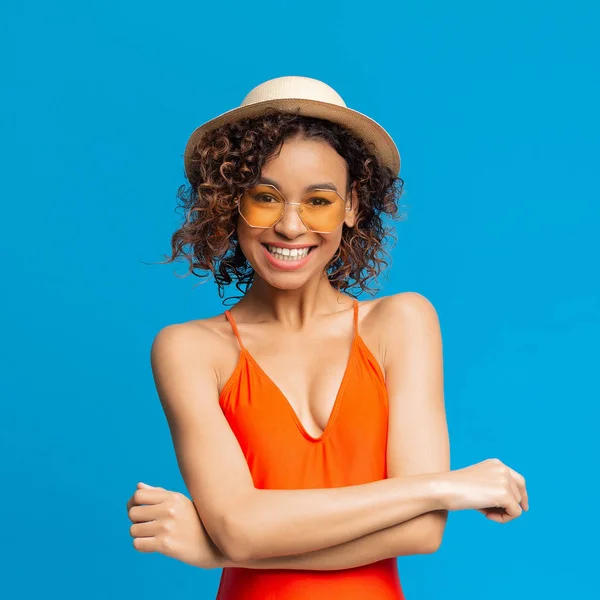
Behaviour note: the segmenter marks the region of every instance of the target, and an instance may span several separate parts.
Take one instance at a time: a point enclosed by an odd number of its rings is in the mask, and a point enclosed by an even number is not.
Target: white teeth
[[[299,260],[307,256],[307,255],[311,247],[289,249],[287,248],[283,248],[267,245],[269,252],[275,256],[280,260]]]

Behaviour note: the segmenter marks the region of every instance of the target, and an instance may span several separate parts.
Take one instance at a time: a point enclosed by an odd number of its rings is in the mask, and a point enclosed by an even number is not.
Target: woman
[[[224,567],[217,599],[308,599],[331,598],[383,600],[404,598],[396,566],[396,556],[434,552],[440,545],[449,510],[476,509],[497,522],[507,522],[528,509],[524,478],[495,458],[451,472],[443,393],[442,344],[436,311],[425,297],[412,291],[359,303],[345,291],[354,285],[364,290],[384,264],[382,213],[395,217],[402,188],[399,153],[389,135],[376,122],[346,107],[334,89],[312,78],[283,77],[260,84],[241,105],[195,130],[186,147],[185,162],[191,190],[182,196],[190,217],[174,235],[172,261],[189,244],[191,266],[213,274],[220,290],[233,281],[244,296],[232,309],[211,318],[171,325],[158,332],[152,347],[152,366],[157,390],[168,421],[180,469],[194,503],[181,494],[141,484],[127,503],[135,549],[145,552],[157,551],[205,568]]]

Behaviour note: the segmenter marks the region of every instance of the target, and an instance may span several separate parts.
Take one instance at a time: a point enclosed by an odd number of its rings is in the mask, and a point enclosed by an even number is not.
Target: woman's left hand
[[[194,566],[206,569],[219,568],[225,564],[225,557],[214,543],[206,531],[192,501],[184,494],[167,490],[161,487],[155,487],[139,482],[136,490],[127,503],[128,516],[132,522],[130,533],[134,539],[133,544],[135,549],[141,552],[157,552]]]

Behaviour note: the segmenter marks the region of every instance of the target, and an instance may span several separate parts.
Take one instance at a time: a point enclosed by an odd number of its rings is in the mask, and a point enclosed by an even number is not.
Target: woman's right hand
[[[523,476],[504,464],[498,458],[491,458],[471,466],[446,473],[447,480],[449,484],[449,492],[447,496],[447,510],[453,510],[476,509],[489,519],[501,523],[506,523],[520,516],[523,510],[529,510],[528,496]]]

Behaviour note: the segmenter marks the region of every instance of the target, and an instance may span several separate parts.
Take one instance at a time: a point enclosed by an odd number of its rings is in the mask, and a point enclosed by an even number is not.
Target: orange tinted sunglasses
[[[239,213],[249,226],[256,228],[270,228],[277,224],[284,216],[288,205],[296,205],[299,217],[308,230],[317,233],[330,233],[342,225],[345,219],[345,213],[351,211],[351,206],[346,206],[346,202],[336,191],[325,189],[319,189],[308,192],[299,202],[288,202],[284,195],[274,186],[269,184],[259,184],[241,194],[237,204]]]

